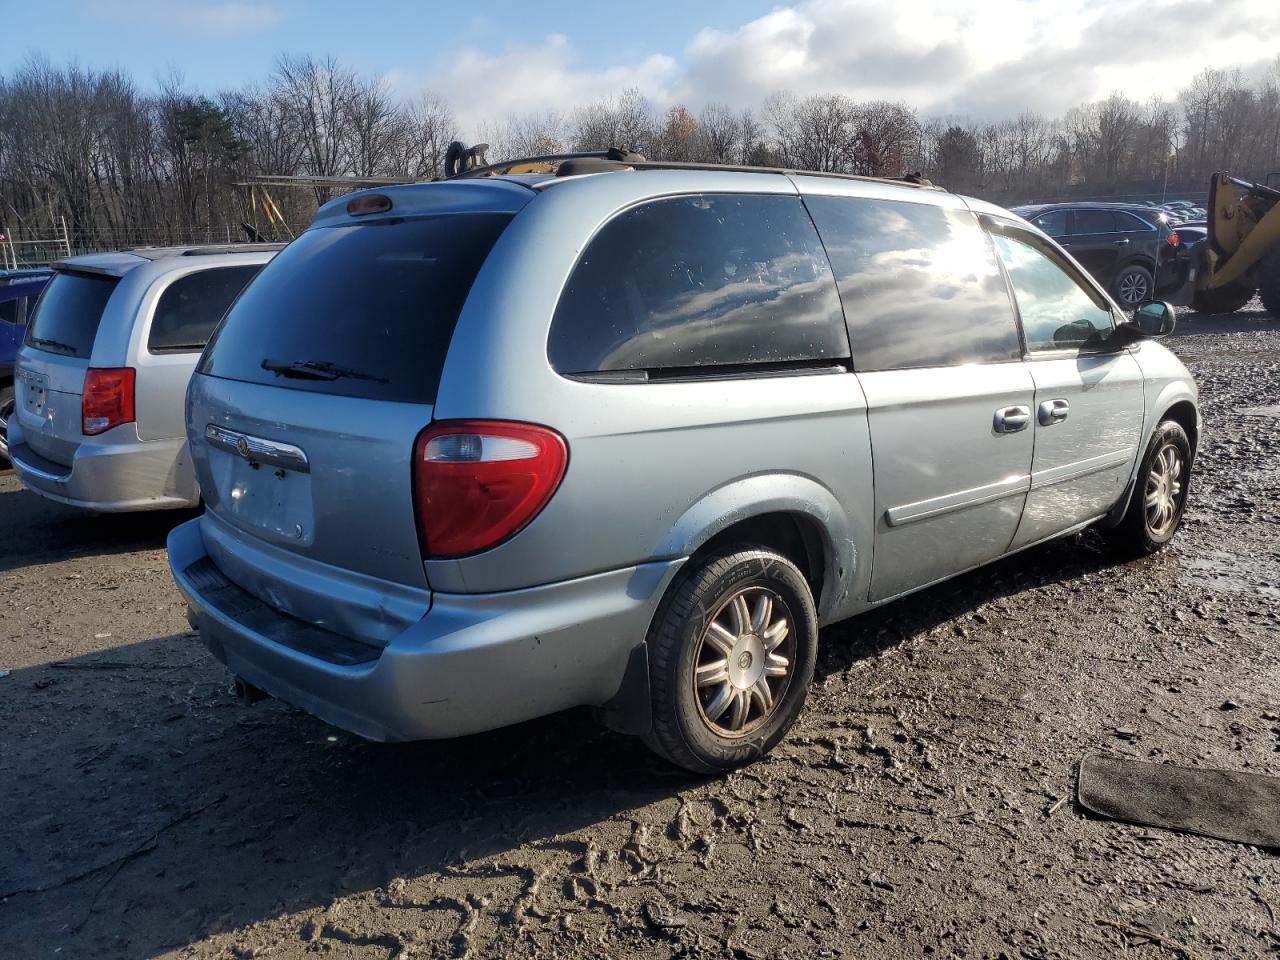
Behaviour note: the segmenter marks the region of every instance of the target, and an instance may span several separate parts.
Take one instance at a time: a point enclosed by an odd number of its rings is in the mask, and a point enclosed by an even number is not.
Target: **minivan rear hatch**
[[[206,503],[205,542],[259,544],[290,555],[286,568],[312,562],[409,587],[427,588],[416,528],[411,468],[415,438],[430,421],[445,356],[462,306],[485,259],[510,219],[534,194],[523,187],[470,183],[393,188],[377,192],[391,204],[370,217],[347,216],[347,196],[321,209],[313,226],[287,247],[248,286],[215,333],[192,380],[188,421],[193,457]],[[279,608],[301,612],[289,586],[225,548],[210,552],[231,580]]]
[[[16,416],[26,443],[35,453],[55,463],[69,467],[82,440],[81,399],[85,377],[104,310],[121,277],[113,272],[80,269],[61,264],[39,299],[25,337],[16,372]]]

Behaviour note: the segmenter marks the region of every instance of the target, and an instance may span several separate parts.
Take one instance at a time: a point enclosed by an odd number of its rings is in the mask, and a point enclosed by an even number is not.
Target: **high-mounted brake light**
[[[82,393],[82,433],[87,436],[99,435],[114,427],[135,421],[135,371],[131,368],[90,368],[86,371]]]
[[[569,452],[561,435],[543,426],[505,421],[445,421],[429,426],[416,438],[413,469],[414,497],[420,543],[424,559],[459,557],[486,550],[510,538],[530,523],[552,498],[564,476]]]
[[[379,194],[367,194],[352,199],[346,206],[347,213],[354,216],[385,212],[392,208],[392,202],[389,197]]]

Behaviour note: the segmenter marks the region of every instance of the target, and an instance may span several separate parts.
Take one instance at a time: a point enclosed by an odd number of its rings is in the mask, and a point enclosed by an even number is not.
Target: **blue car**
[[[53,275],[49,269],[0,271],[0,459],[8,460],[7,426],[14,407],[13,370],[16,356],[25,336],[27,320],[33,312],[37,298]]]

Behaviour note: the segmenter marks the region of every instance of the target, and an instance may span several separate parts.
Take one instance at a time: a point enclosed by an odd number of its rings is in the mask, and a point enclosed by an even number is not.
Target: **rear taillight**
[[[555,493],[566,471],[568,452],[564,439],[555,431],[536,425],[503,421],[454,421],[432,424],[418,436],[415,446],[413,470],[414,497],[419,537],[424,559],[436,559],[462,556],[488,549],[516,534],[535,518]]]
[[[1167,237],[1167,242],[1172,246],[1176,247],[1180,245],[1181,239],[1179,235],[1175,232],[1171,232]]]
[[[82,395],[82,432],[88,436],[100,434],[112,428],[135,420],[135,371],[131,368],[90,368],[86,371]]]

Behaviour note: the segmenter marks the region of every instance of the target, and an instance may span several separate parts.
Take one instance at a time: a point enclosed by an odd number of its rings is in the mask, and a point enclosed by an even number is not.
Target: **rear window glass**
[[[511,215],[471,213],[312,228],[288,245],[244,291],[214,335],[198,369],[212,376],[302,390],[395,401],[433,403],[453,329],[476,274]]]
[[[848,323],[855,370],[873,371],[1015,360],[1022,356],[1013,304],[989,240],[971,213],[931,205],[864,198],[812,197],[805,199],[830,257]]]
[[[605,225],[589,244],[570,277],[555,313],[547,352],[554,368],[565,375],[616,371],[697,371],[766,363],[832,363],[850,354],[833,277],[814,227],[798,197],[762,195],[697,195],[656,200],[625,211]]]
[[[41,350],[89,359],[104,308],[118,282],[118,278],[84,273],[58,272],[43,292],[27,330],[26,343]]]
[[[246,266],[214,268],[186,275],[175,280],[163,291],[157,303],[152,320],[148,340],[148,349],[153,352],[199,351],[204,347],[217,324],[232,302],[245,286],[262,268],[261,264]]]

